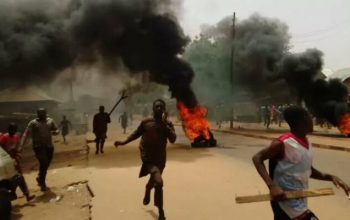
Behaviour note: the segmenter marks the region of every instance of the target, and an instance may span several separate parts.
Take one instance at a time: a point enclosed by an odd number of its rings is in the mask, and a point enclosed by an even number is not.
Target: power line
[[[327,28],[316,30],[308,32],[296,34],[292,34],[293,38],[308,38],[318,36],[322,34],[326,34],[333,31],[338,29],[349,23],[350,23],[350,20],[344,20],[344,21],[336,23],[327,27]]]

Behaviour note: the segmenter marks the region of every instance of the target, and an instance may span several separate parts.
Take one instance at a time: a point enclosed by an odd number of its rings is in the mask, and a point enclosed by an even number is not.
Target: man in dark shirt
[[[137,129],[124,141],[116,141],[114,146],[124,145],[140,137],[142,138],[139,147],[141,153],[142,165],[139,177],[142,177],[150,174],[150,178],[146,186],[145,195],[143,200],[143,204],[146,205],[150,203],[150,193],[153,187],[155,188],[154,201],[155,206],[157,206],[159,210],[159,220],[164,220],[165,216],[163,208],[163,186],[162,173],[165,167],[166,161],[166,150],[167,140],[174,144],[176,136],[173,124],[167,120],[166,111],[165,113],[166,107],[164,100],[157,99],[153,104],[153,118],[143,120]]]
[[[107,124],[111,122],[110,117],[108,113],[104,112],[105,109],[104,106],[100,106],[99,109],[99,113],[95,114],[93,120],[93,133],[95,134],[96,138],[95,140],[96,144],[96,150],[95,154],[98,154],[99,152],[104,153],[103,149],[105,140],[107,136],[106,137],[107,131]]]

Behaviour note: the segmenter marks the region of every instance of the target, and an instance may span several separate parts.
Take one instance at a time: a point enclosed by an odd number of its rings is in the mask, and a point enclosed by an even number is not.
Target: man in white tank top
[[[338,187],[343,188],[346,194],[350,196],[350,188],[342,180],[335,176],[323,173],[314,168],[312,164],[312,146],[309,142],[306,136],[309,133],[313,132],[313,125],[311,117],[305,109],[295,106],[285,109],[283,115],[290,128],[290,132],[283,135],[271,143],[269,147],[259,152],[253,157],[253,161],[257,170],[269,188],[271,195],[274,199],[271,204],[274,215],[274,220],[315,220],[319,219],[307,208],[307,199],[295,199],[285,200],[285,191],[299,191],[308,189],[308,182],[309,178],[327,181],[332,181]],[[269,160],[269,173],[264,164],[264,160]]]

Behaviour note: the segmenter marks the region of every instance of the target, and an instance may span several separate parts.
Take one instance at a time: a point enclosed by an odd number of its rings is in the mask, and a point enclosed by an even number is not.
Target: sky
[[[289,31],[292,37],[291,40],[292,52],[302,52],[308,48],[317,48],[324,52],[324,56],[325,68],[329,68],[335,71],[344,68],[350,67],[350,0],[239,0],[183,0],[183,10],[179,17],[180,22],[182,25],[186,34],[193,37],[199,33],[201,24],[215,24],[225,16],[229,16],[236,12],[236,19],[241,20],[247,18],[252,14],[256,12],[266,17],[277,18],[286,23],[289,27]]]

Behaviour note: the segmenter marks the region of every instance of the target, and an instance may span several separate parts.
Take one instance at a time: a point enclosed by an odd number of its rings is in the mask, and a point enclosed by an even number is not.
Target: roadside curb
[[[228,133],[233,134],[240,135],[248,137],[256,138],[268,140],[275,140],[276,138],[266,136],[262,135],[251,134],[243,132],[239,132],[234,130],[228,130],[210,129],[213,131],[217,132]],[[316,143],[312,143],[313,147],[323,149],[333,150],[340,151],[349,152],[350,154],[350,148],[344,147],[339,146],[322,144]]]

